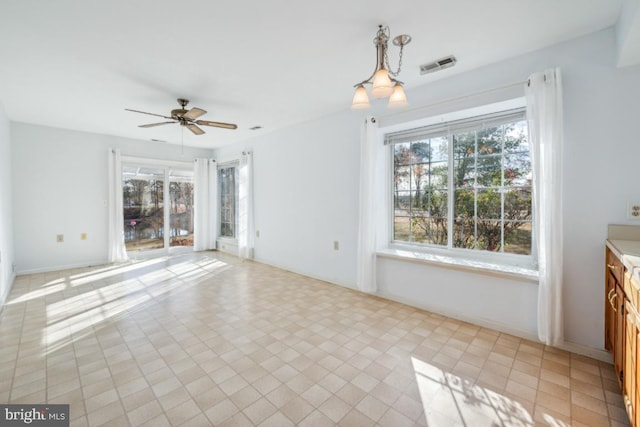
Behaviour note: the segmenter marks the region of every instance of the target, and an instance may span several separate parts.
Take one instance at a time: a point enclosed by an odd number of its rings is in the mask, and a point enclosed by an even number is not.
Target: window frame
[[[138,259],[143,259],[157,256],[163,254],[171,254],[193,251],[193,246],[171,246],[170,225],[170,192],[171,172],[175,170],[194,173],[194,167],[192,163],[170,161],[132,156],[121,156],[121,165],[122,171],[120,179],[123,180],[125,167],[149,168],[162,170],[163,174],[163,247],[145,250],[131,251],[127,251],[127,255],[131,258]],[[193,183],[195,187],[195,176],[193,176]]]
[[[518,110],[522,112],[526,121],[525,98],[518,98],[511,100],[453,112],[406,123],[401,123],[381,129],[381,140],[384,145],[386,161],[386,197],[387,201],[386,226],[388,238],[388,248],[406,253],[414,252],[418,258],[425,256],[444,257],[466,261],[486,263],[499,269],[500,265],[520,267],[537,270],[537,260],[535,255],[536,241],[536,216],[535,207],[532,203],[531,228],[531,254],[517,254],[505,252],[496,252],[479,249],[459,248],[453,247],[451,230],[454,226],[454,214],[453,209],[455,188],[452,178],[454,172],[453,143],[452,133],[447,136],[448,142],[448,149],[447,163],[449,180],[447,186],[448,199],[447,206],[448,233],[446,246],[419,242],[410,242],[394,239],[395,205],[394,201],[395,191],[394,183],[395,173],[395,157],[394,148],[395,144],[387,142],[389,135],[395,134],[417,132],[420,128],[435,127],[449,122],[471,122],[482,116],[500,115],[511,110]],[[534,191],[534,182],[532,181],[530,190]]]

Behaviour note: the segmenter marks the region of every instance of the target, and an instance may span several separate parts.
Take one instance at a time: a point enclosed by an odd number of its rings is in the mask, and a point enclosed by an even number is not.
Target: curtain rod
[[[421,110],[431,108],[435,106],[451,103],[474,97],[490,93],[504,90],[512,88],[523,85],[529,82],[529,78],[527,80],[515,82],[510,84],[485,90],[483,91],[461,96],[437,102],[427,105],[418,107],[411,109],[404,109],[400,111],[394,113],[378,116],[382,119],[392,117],[410,112],[420,111]]]

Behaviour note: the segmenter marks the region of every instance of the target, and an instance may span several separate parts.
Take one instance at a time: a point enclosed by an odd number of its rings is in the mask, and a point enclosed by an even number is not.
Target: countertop
[[[608,239],[606,244],[609,248],[622,262],[629,272],[640,282],[640,240],[609,239]]]

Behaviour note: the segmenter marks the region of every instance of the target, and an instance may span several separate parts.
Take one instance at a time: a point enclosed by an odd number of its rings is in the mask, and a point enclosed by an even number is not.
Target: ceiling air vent
[[[424,64],[420,66],[420,74],[422,75],[435,72],[447,68],[451,67],[455,65],[457,61],[455,57],[452,54],[451,56],[445,57],[430,63]]]

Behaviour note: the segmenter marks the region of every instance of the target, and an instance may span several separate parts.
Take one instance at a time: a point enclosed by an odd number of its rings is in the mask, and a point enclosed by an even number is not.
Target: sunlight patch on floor
[[[412,362],[422,402],[427,423],[431,427],[469,426],[484,425],[490,426],[497,425],[534,427],[535,423],[531,414],[517,401],[434,366],[412,356]],[[565,423],[545,413],[544,417],[548,425],[555,427],[569,427]]]
[[[129,311],[137,309],[152,300],[170,292],[197,285],[194,279],[204,276],[218,269],[223,269],[229,265],[219,261],[208,263],[206,269],[196,266],[191,261],[186,261],[142,274],[136,273],[135,277],[110,284],[103,280],[107,277],[122,273],[122,269],[112,270],[94,275],[83,276],[81,285],[87,285],[87,290],[77,295],[46,305],[47,326],[43,329],[42,344],[46,346],[48,354],[72,343],[97,327],[104,322]],[[133,266],[127,266],[124,271],[131,271]],[[156,262],[145,262],[146,267]],[[66,282],[58,285],[66,288]],[[90,290],[89,286],[95,288]]]

